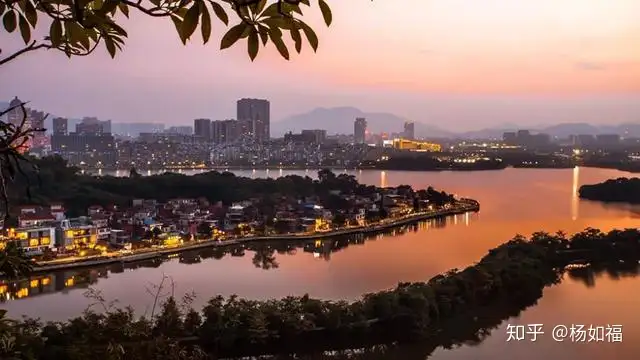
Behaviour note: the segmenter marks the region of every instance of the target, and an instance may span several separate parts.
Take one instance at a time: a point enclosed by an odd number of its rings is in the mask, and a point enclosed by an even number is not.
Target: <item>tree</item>
[[[94,52],[99,45],[103,44],[110,56],[114,57],[123,47],[128,34],[120,20],[134,12],[156,18],[167,18],[172,21],[183,44],[187,42],[199,28],[204,43],[209,42],[212,31],[212,15],[225,25],[230,25],[229,12],[238,20],[221,38],[220,49],[226,49],[241,39],[247,39],[248,57],[255,60],[261,44],[265,47],[270,40],[284,59],[289,59],[289,51],[283,37],[283,31],[289,32],[296,51],[301,53],[303,34],[314,51],[318,48],[318,39],[313,29],[299,18],[303,15],[301,4],[310,7],[315,0],[110,0],[0,0],[0,10],[4,31],[11,33],[19,33],[26,47],[0,58],[1,66],[27,53],[41,49],[59,50],[68,56],[86,56]],[[316,0],[328,27],[332,21],[332,13],[325,0]],[[32,30],[40,30],[37,24],[50,24],[46,37],[34,40]]]
[[[0,251],[0,274],[2,274],[8,278],[17,278],[29,275],[33,268],[33,263],[25,254],[22,248],[21,248],[14,242],[8,242],[4,250],[5,251]]]
[[[30,177],[26,175],[25,171],[29,171],[28,167],[35,168],[23,154],[28,147],[28,143],[33,137],[35,133],[45,131],[45,129],[31,127],[27,120],[28,118],[27,110],[24,102],[19,102],[18,104],[14,104],[4,111],[0,111],[0,119],[5,115],[13,115],[19,122],[8,122],[0,121],[0,199],[2,207],[4,211],[4,224],[8,223],[10,219],[9,183],[13,183],[18,175],[22,177],[26,183],[27,197],[31,195],[29,191]]]

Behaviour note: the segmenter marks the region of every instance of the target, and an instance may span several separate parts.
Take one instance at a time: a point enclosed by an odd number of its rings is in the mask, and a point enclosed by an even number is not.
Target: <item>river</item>
[[[133,269],[100,268],[77,275],[69,282],[69,274],[56,274],[50,281],[51,292],[35,295],[33,290],[22,299],[8,300],[1,305],[13,316],[27,315],[56,320],[76,315],[94,301],[84,296],[86,288],[74,286],[82,278],[91,278],[91,287],[101,292],[107,300],[118,300],[121,305],[131,305],[141,312],[147,311],[153,299],[145,289],[159,283],[164,275],[172,277],[175,293],[179,295],[192,290],[197,294],[194,305],[201,306],[210,296],[235,294],[251,298],[269,298],[308,293],[312,296],[329,299],[354,299],[362,294],[395,286],[400,281],[422,281],[453,268],[462,268],[478,260],[490,249],[518,234],[528,235],[541,230],[552,232],[561,230],[571,234],[591,226],[603,230],[640,226],[640,206],[610,205],[580,200],[577,196],[578,186],[629,175],[620,171],[591,168],[559,169],[509,169],[498,171],[450,172],[350,171],[361,182],[381,186],[412,185],[415,189],[430,186],[480,201],[480,213],[459,215],[442,221],[429,221],[394,235],[378,236],[374,239],[350,239],[351,245],[334,252],[288,248],[275,253],[276,266],[272,263],[254,263],[254,253],[247,249],[245,256],[203,256],[199,263],[187,264],[178,258],[150,266]],[[501,359],[508,350],[509,357],[518,359],[563,358],[635,360],[640,352],[640,317],[634,315],[640,292],[640,277],[606,274],[596,276],[589,281],[567,277],[561,284],[547,289],[538,304],[522,313],[519,318],[507,320],[484,341],[475,346],[465,345],[452,350],[438,349],[429,357],[435,359]],[[551,339],[550,332],[554,325],[623,325],[624,342],[614,344],[557,342]],[[538,336],[538,341],[507,342],[507,324],[543,324],[544,334]],[[237,175],[253,177],[278,176],[293,174],[315,176],[315,171],[236,171]]]

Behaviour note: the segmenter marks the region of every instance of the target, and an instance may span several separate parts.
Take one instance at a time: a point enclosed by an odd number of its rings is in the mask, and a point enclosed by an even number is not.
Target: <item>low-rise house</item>
[[[63,204],[61,203],[51,203],[49,207],[50,209],[50,214],[54,216],[56,221],[60,221],[64,219],[65,219],[65,209]]]
[[[90,216],[91,223],[97,228],[97,234],[98,240],[107,240],[111,234],[111,230],[109,226],[109,217],[99,213],[97,213]]]
[[[33,213],[21,214],[18,218],[18,223],[19,227],[33,227],[56,221],[56,218],[50,213]]]
[[[0,236],[0,248],[4,249],[9,242],[15,242],[19,247],[23,248],[28,255],[33,255],[42,254],[46,249],[55,250],[55,228],[50,226],[35,226],[31,227],[24,227],[8,229],[5,234]]]
[[[50,207],[45,207],[34,205],[22,206],[20,209],[20,213],[18,217],[18,223],[19,227],[31,227],[41,225],[64,218],[64,211],[59,204],[55,204]]]
[[[97,243],[98,237],[96,225],[91,224],[88,218],[75,218],[73,219],[66,219],[60,222],[60,223],[56,230],[56,244],[60,249],[71,250],[94,247]]]
[[[90,217],[91,216],[103,213],[104,212],[104,208],[102,206],[98,205],[92,205],[87,209],[87,213]]]
[[[131,241],[131,234],[124,230],[118,229],[112,229],[110,232],[109,243],[115,246],[130,250],[132,246]]]

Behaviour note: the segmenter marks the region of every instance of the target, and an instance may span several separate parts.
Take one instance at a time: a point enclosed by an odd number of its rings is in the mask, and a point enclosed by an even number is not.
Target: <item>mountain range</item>
[[[272,136],[281,136],[288,131],[297,132],[303,129],[326,129],[328,134],[353,134],[353,123],[356,117],[364,117],[367,121],[367,128],[373,133],[402,133],[405,122],[409,119],[390,113],[365,112],[354,107],[336,107],[334,108],[317,108],[309,112],[288,117],[280,121],[272,122],[271,127]],[[520,129],[528,129],[536,133],[546,133],[552,136],[561,138],[580,134],[594,135],[603,134],[617,134],[629,137],[640,137],[640,123],[628,123],[617,125],[594,125],[586,123],[564,123],[548,126],[523,127],[516,124],[507,124],[475,131],[459,132],[453,132],[431,125],[415,122],[415,136],[422,138],[461,138],[465,139],[478,138],[502,138],[503,133],[509,131],[516,131]]]
[[[281,136],[287,132],[299,132],[304,129],[326,129],[328,134],[353,134],[353,121],[358,117],[366,117],[368,129],[373,133],[403,133],[404,124],[408,119],[391,113],[377,112],[366,112],[354,107],[334,107],[332,108],[318,108],[306,113],[290,116],[280,121],[274,121],[271,125],[271,134],[276,137]],[[628,123],[616,125],[596,125],[585,123],[565,123],[549,126],[521,127],[516,124],[505,124],[480,130],[463,132],[452,132],[433,125],[415,122],[415,136],[422,138],[460,138],[464,139],[481,138],[485,139],[494,138],[502,138],[503,133],[507,131],[516,131],[520,129],[528,129],[534,132],[546,133],[552,136],[562,138],[577,134],[597,135],[602,134],[617,134],[627,137],[640,137],[640,123]],[[45,120],[45,128],[51,129],[52,114]],[[69,128],[73,129],[79,119],[69,119]],[[0,101],[0,111],[7,108],[10,103]]]

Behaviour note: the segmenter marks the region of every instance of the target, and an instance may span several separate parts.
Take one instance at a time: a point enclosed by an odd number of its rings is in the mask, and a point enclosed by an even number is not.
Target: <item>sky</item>
[[[225,29],[222,23],[214,23],[212,42],[203,46],[199,34],[183,47],[170,20],[135,15],[122,23],[130,34],[124,51],[111,60],[103,48],[89,57],[67,59],[63,54],[50,51],[30,53],[0,68],[0,99],[8,100],[17,95],[35,107],[56,115],[71,117],[94,116],[119,122],[164,122],[168,124],[191,124],[194,118],[235,118],[235,100],[244,97],[266,98],[271,101],[272,121],[320,107],[353,106],[369,112],[388,112],[449,130],[471,130],[511,123],[531,126],[564,122],[587,122],[605,124],[640,121],[640,0],[327,0],[333,9],[334,23],[328,29],[323,24],[317,7],[307,10],[306,19],[318,33],[320,45],[316,54],[307,45],[289,61],[280,58],[272,46],[263,49],[253,63],[248,59],[245,41],[225,51],[219,51],[219,41]],[[2,31],[0,35],[0,46],[5,54],[20,45],[19,36]]]

